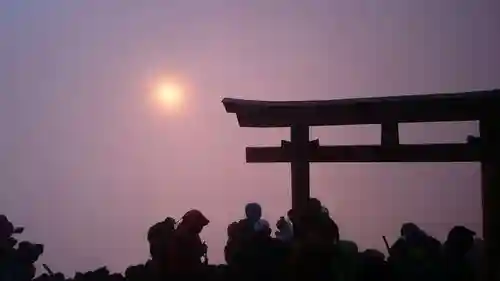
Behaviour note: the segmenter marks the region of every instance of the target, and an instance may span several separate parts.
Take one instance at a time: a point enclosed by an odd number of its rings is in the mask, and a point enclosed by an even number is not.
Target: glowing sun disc
[[[174,110],[176,111],[180,110],[184,101],[185,95],[183,87],[179,83],[169,82],[160,82],[156,87],[154,94],[157,103],[161,106],[170,111]]]

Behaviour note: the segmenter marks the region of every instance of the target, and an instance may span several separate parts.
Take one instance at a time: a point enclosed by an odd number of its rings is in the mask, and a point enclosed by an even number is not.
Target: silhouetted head
[[[147,235],[147,239],[150,244],[154,243],[163,242],[174,232],[175,228],[175,220],[170,220],[170,219],[155,224],[149,228]]]
[[[450,231],[448,235],[448,239],[460,238],[464,238],[471,239],[471,237],[473,242],[473,239],[476,234],[475,232],[463,226],[454,226]]]
[[[278,229],[275,233],[277,238],[281,240],[284,240],[289,241],[293,236],[293,228],[291,224],[284,218],[286,217],[280,217],[276,224],[276,228]]]
[[[41,244],[34,244],[27,241],[23,241],[19,243],[18,247],[17,252],[19,256],[23,261],[33,263],[37,261],[39,257],[43,254],[44,248],[45,247]]]
[[[285,218],[284,217],[280,217],[276,224],[277,229],[279,230],[287,228],[289,225]]]
[[[52,280],[59,281],[64,281],[65,279],[65,277],[63,273],[57,272],[59,273],[55,273],[52,279]]]
[[[74,276],[74,280],[77,281],[84,280],[84,274],[81,272],[76,272]]]
[[[368,249],[363,252],[362,251],[362,256],[371,260],[381,260],[381,261],[385,260],[385,255],[381,252],[375,249]]]
[[[474,243],[474,237],[476,234],[475,232],[463,226],[454,226],[448,234],[446,244],[448,248],[453,248],[463,253],[467,252],[473,247]]]
[[[182,220],[181,225],[192,231],[196,233],[200,233],[205,226],[209,224],[209,220],[198,210],[192,210],[188,211],[182,218]]]
[[[140,279],[140,269],[136,266],[130,265],[125,271],[125,276],[126,280],[136,280]]]
[[[355,242],[346,240],[340,240],[337,245],[341,252],[342,252],[348,255],[353,256],[358,254],[359,250],[358,246]]]
[[[108,280],[113,281],[119,281],[124,280],[123,276],[119,273],[113,273],[112,275],[111,273],[108,279]]]
[[[323,212],[323,207],[320,201],[316,198],[310,198],[307,204],[307,209],[310,214],[314,214]]]
[[[103,280],[108,277],[110,273],[107,267],[104,266],[99,268],[94,271],[94,275],[96,279],[97,280]]]
[[[262,211],[261,206],[257,203],[250,203],[246,205],[245,210],[246,218],[250,220],[251,221],[256,222],[260,219],[262,215]]]
[[[404,223],[401,228],[400,233],[402,237],[407,238],[415,237],[422,233],[421,229],[415,224],[413,223]]]
[[[14,227],[13,225],[8,219],[5,215],[0,215],[0,239],[6,239],[11,236],[14,232]]]
[[[167,217],[164,221],[164,222],[166,225],[175,227],[176,221],[175,219],[171,217]]]

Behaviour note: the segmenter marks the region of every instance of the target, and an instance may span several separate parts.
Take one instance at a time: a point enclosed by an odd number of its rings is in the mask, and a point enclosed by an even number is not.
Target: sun
[[[169,81],[162,81],[156,85],[154,92],[154,96],[156,103],[162,107],[170,112],[173,111],[177,111],[181,110],[184,102],[185,96],[185,90],[180,83]]]

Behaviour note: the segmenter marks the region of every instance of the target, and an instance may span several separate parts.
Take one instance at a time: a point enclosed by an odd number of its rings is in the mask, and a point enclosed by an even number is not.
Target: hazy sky
[[[284,164],[245,164],[244,147],[248,145],[277,145],[289,135],[287,129],[244,129],[238,127],[235,116],[227,114],[220,102],[223,97],[276,100],[330,99],[352,97],[462,91],[500,87],[500,32],[500,2],[496,0],[263,0],[259,1],[229,0],[133,0],[38,1],[0,0],[0,211],[27,229],[23,238],[46,244],[46,252],[41,261],[66,273],[91,269],[106,263],[112,270],[123,271],[128,264],[143,262],[149,256],[145,236],[149,225],[170,215],[178,217],[191,208],[202,209],[212,222],[202,235],[208,241],[211,262],[222,262],[227,224],[242,216],[244,204],[250,201],[260,201],[271,224],[290,207],[289,167]],[[323,201],[339,224],[343,238],[356,240],[362,247],[383,248],[382,234],[394,241],[402,222],[411,220],[421,224],[430,233],[442,239],[452,225],[461,223],[481,232],[480,177],[478,164],[313,164],[312,169],[312,193]],[[160,77],[173,75],[183,80],[189,88],[187,110],[178,116],[167,115],[148,101],[151,83]],[[406,142],[459,142],[478,131],[474,123],[402,126],[402,139]],[[320,137],[322,143],[365,144],[379,142],[379,127],[313,129],[312,137]]]

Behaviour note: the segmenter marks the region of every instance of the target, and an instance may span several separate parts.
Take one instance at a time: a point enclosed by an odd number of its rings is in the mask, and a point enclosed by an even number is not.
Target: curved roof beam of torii
[[[240,127],[286,127],[295,124],[300,124],[312,126],[368,124],[380,124],[388,121],[400,123],[419,122],[435,122],[479,120],[484,114],[500,110],[500,89],[459,93],[447,93],[420,95],[405,95],[401,96],[345,99],[317,101],[258,101],[226,98],[222,101],[227,112],[236,114]]]

